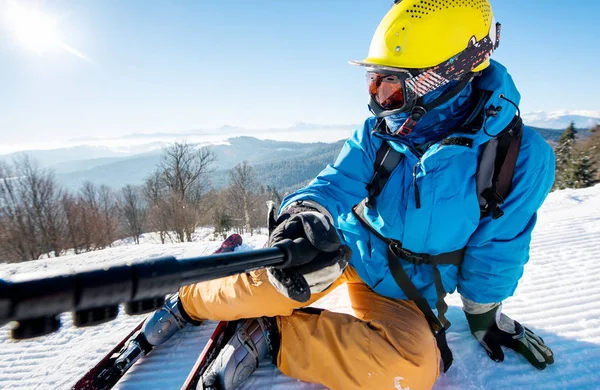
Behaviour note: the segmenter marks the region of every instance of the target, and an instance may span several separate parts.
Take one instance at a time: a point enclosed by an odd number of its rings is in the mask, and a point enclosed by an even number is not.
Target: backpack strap
[[[499,206],[504,203],[512,188],[512,180],[521,145],[523,124],[521,118],[516,116],[506,130],[496,137],[486,143],[483,148],[477,171],[477,190],[482,218],[491,214],[493,219],[498,219],[505,214]]]
[[[441,276],[437,265],[446,264],[460,266],[464,257],[464,248],[456,251],[435,255],[415,253],[402,247],[402,242],[385,237],[375,230],[367,220],[365,216],[367,199],[352,208],[354,215],[362,224],[366,228],[382,240],[388,244],[387,257],[390,272],[394,280],[409,300],[413,301],[424,315],[435,337],[441,356],[445,373],[449,369],[453,361],[453,356],[446,339],[446,331],[451,325],[445,316],[448,307],[444,299],[446,295]],[[434,279],[437,296],[436,307],[439,315],[436,316],[426,299],[422,296],[404,269],[402,264],[401,259],[416,265],[427,264],[432,266],[434,273]]]
[[[377,152],[374,164],[374,174],[370,182],[367,186],[368,194],[365,204],[368,208],[373,208],[375,204],[375,200],[380,194],[392,173],[404,157],[404,155],[392,148],[388,142],[384,140],[381,146]]]
[[[451,326],[450,322],[444,317],[448,307],[444,300],[446,294],[443,287],[440,273],[437,267],[433,266],[435,278],[436,291],[438,292],[438,299],[436,305],[438,312],[437,318],[427,301],[419,292],[404,269],[401,263],[400,258],[395,252],[392,245],[389,245],[387,254],[390,271],[396,283],[402,290],[409,300],[413,301],[426,318],[434,335],[441,357],[443,364],[443,372],[447,372],[453,361],[453,355],[446,338],[446,330]],[[440,288],[444,294],[440,296]]]

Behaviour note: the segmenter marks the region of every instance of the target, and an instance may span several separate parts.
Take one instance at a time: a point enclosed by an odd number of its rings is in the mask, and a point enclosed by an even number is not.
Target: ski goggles
[[[400,70],[392,72],[383,72],[379,70],[368,70],[366,76],[368,91],[371,98],[382,110],[402,110],[408,106],[411,105],[416,96],[406,89],[406,80],[412,77],[409,71]]]
[[[352,64],[367,67],[367,79],[368,91],[371,98],[371,108],[378,116],[382,116],[410,110],[418,99],[433,91],[438,89],[453,80],[460,80],[468,76],[471,71],[489,59],[492,53],[498,46],[500,41],[501,25],[493,20],[490,28],[489,35],[477,42],[474,36],[465,50],[441,64],[428,69],[404,69],[373,64],[361,61],[351,61]]]

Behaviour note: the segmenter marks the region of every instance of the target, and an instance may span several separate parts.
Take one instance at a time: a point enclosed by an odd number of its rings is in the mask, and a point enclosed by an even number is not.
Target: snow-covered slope
[[[454,365],[448,373],[440,377],[434,389],[600,389],[600,185],[590,189],[561,191],[551,194],[541,211],[531,247],[531,258],[515,296],[505,302],[504,312],[538,332],[554,350],[557,363],[539,372],[512,351],[507,351],[505,363],[492,362],[470,334],[456,295],[449,297],[449,317],[453,324],[448,337],[455,356]],[[63,315],[64,325],[60,332],[34,340],[17,342],[8,339],[8,327],[0,328],[0,388],[15,389],[62,389],[68,387],[142,318],[122,315],[113,322],[85,330],[71,327],[70,315]],[[119,384],[119,389],[178,389],[215,326],[211,323],[197,328],[187,328],[137,364]],[[26,263],[19,266],[19,272],[74,267],[84,264],[95,264],[139,259],[167,254],[183,257],[209,254],[219,243],[206,240],[192,244],[159,245],[148,243],[137,246],[124,246],[82,255]],[[288,389],[322,389],[319,385],[307,384],[285,377],[266,362],[244,386],[244,390],[261,388]],[[345,288],[341,287],[317,304],[332,310],[351,313]],[[267,236],[245,237],[243,251],[262,246]],[[0,275],[15,272],[14,266],[0,265]]]

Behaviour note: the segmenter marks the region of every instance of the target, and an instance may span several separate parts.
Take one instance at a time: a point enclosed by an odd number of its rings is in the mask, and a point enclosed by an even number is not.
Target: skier
[[[494,361],[504,360],[502,345],[515,350],[540,370],[553,362],[553,354],[540,337],[502,313],[502,301],[513,295],[529,256],[529,245],[537,214],[554,181],[554,158],[551,148],[534,131],[522,126],[517,112],[520,95],[505,68],[489,58],[499,43],[500,25],[496,23],[489,0],[397,0],[376,30],[367,59],[353,63],[366,68],[372,116],[347,140],[336,162],[323,170],[310,184],[285,198],[277,217],[271,217],[270,247],[288,238],[306,237],[318,253],[310,262],[293,268],[261,270],[181,288],[145,330],[152,346],[161,343],[184,324],[212,320],[247,319],[203,376],[204,389],[232,389],[242,383],[266,356],[286,375],[334,389],[431,389],[441,369],[446,370],[453,359],[444,335],[448,325],[442,296],[458,289],[471,332]],[[345,282],[355,316],[314,309],[309,305]],[[509,193],[502,196],[500,189],[508,176]],[[518,138],[518,156],[511,147]],[[491,182],[486,192],[478,190]],[[503,150],[502,160],[495,156]]]

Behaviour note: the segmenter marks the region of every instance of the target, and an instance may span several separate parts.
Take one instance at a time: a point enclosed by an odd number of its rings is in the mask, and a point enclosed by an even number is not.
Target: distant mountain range
[[[525,124],[535,127],[550,129],[563,129],[563,130],[569,126],[571,122],[575,122],[575,126],[582,129],[594,127],[600,123],[600,111],[569,111],[563,110],[561,111],[554,111],[550,112],[540,111],[528,113],[522,116]]]
[[[212,185],[218,188],[227,185],[228,175],[227,171],[242,161],[249,161],[255,168],[259,182],[265,185],[274,185],[278,188],[288,188],[312,178],[327,164],[334,160],[344,141],[332,143],[306,143],[263,140],[251,137],[237,137],[209,146],[217,157],[215,169],[211,179]],[[125,156],[106,153],[111,157],[101,157],[106,150],[83,147],[80,152],[77,147],[66,149],[26,152],[32,157],[38,160],[42,166],[54,170],[57,178],[64,187],[72,191],[77,191],[85,180],[99,185],[104,184],[117,189],[127,184],[140,184],[155,170],[161,159],[161,150],[154,150],[149,152]],[[0,157],[9,160],[16,155],[0,156]],[[81,158],[87,153],[94,158]]]
[[[229,138],[229,142],[210,146],[217,159],[211,179],[212,185],[217,189],[228,185],[228,170],[240,162],[248,161],[254,166],[259,184],[275,186],[280,189],[289,189],[316,176],[327,164],[333,162],[344,141],[333,143],[303,143],[262,140],[250,137]],[[145,178],[149,176],[160,162],[160,150],[123,158],[106,158],[74,161],[57,164],[52,167],[56,171],[58,180],[68,189],[74,191],[78,190],[83,182],[88,180],[98,184],[105,184],[117,189],[127,184],[142,184]]]
[[[45,165],[52,165],[75,160],[87,160],[91,158],[116,158],[132,156],[138,154],[156,151],[171,143],[184,140],[190,143],[209,145],[224,143],[230,138],[242,136],[250,136],[260,139],[294,142],[309,142],[315,140],[329,143],[348,138],[360,124],[318,124],[299,122],[287,127],[262,129],[225,125],[215,129],[198,129],[169,133],[133,133],[115,137],[82,137],[68,141],[63,148],[48,150],[30,150],[25,152],[35,153],[38,159]],[[578,128],[590,128],[600,123],[600,111],[567,111],[563,110],[550,112],[541,111],[522,114],[525,124],[542,129],[565,129],[573,120]],[[10,145],[2,145],[1,150],[10,150]],[[10,155],[0,155],[0,159],[10,157]]]
[[[225,125],[215,129],[200,129],[169,133],[132,133],[117,137],[106,138],[92,137],[73,139],[70,143],[101,146],[120,153],[140,153],[142,148],[148,148],[147,152],[173,142],[184,140],[190,143],[207,144],[214,144],[225,142],[231,138],[249,136],[261,139],[292,142],[308,142],[317,139],[321,142],[332,142],[348,138],[359,125],[353,124],[331,124],[327,125],[306,123],[299,122],[284,128],[248,128],[236,126]]]

